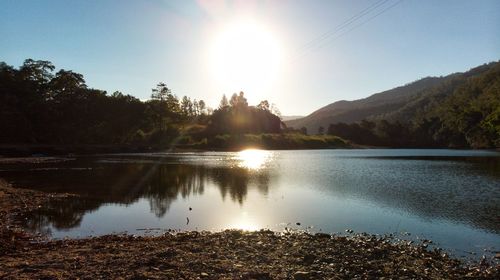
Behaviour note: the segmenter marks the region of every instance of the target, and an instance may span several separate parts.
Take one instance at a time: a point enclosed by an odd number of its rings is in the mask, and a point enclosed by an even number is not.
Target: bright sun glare
[[[242,212],[238,218],[232,223],[227,226],[227,228],[234,229],[238,229],[246,231],[255,231],[259,229],[260,228],[253,218],[250,217],[247,212]]]
[[[238,152],[237,158],[239,161],[239,166],[245,168],[254,170],[259,169],[264,166],[264,164],[270,160],[271,154],[269,151],[252,149],[249,149]]]
[[[215,38],[210,53],[210,70],[221,87],[234,92],[241,90],[254,94],[267,90],[276,79],[281,67],[282,57],[282,52],[281,47],[276,38],[267,28],[252,21],[242,21],[226,25],[218,34]]]

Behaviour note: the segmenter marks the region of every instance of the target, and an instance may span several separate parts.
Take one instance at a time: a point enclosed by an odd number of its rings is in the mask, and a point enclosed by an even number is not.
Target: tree
[[[248,103],[246,98],[244,96],[244,92],[241,91],[239,94],[234,93],[231,97],[229,103],[231,107],[239,108],[243,108],[248,107]]]
[[[240,92],[237,99],[237,105],[241,107],[248,107],[248,103],[247,100],[244,96],[244,92],[242,91],[240,91]]]
[[[194,98],[193,105],[193,114],[194,116],[198,116],[200,113],[198,101],[195,99]]]
[[[198,103],[199,110],[201,115],[204,115],[206,110],[206,105],[204,101],[202,100],[201,99]]]
[[[277,105],[273,103],[272,105],[271,103],[270,112],[273,114],[279,117],[280,119],[281,117],[281,113],[277,106],[275,106]]]
[[[186,96],[185,95],[182,99],[181,104],[181,111],[184,116],[190,116],[190,112],[191,102],[190,98]]]
[[[179,101],[176,95],[174,95],[170,93],[168,93],[165,101],[168,112],[173,116],[173,115],[177,115],[181,113]]]
[[[225,95],[224,93],[223,95],[219,105],[219,109],[221,109],[229,106],[229,104],[226,96]]]
[[[205,103],[200,100],[194,103],[187,97],[183,98],[184,104],[183,109],[177,98],[164,83],[159,83],[152,91],[151,100],[143,102],[136,98],[118,91],[108,95],[102,90],[88,88],[82,75],[73,71],[61,69],[54,74],[54,65],[48,61],[27,59],[18,69],[0,61],[0,132],[0,143],[74,144],[112,144],[167,145],[178,136],[179,128],[189,122],[207,123],[208,118],[195,118],[195,114],[207,111]],[[182,112],[188,112],[189,116],[185,116]]]
[[[238,95],[235,93],[233,93],[229,101],[229,105],[232,107],[236,107],[236,106],[238,102]]]
[[[151,102],[148,102],[148,114],[154,120],[155,126],[163,132],[167,130],[169,123],[174,122],[178,122],[183,118],[182,114],[181,105],[178,99],[164,83],[159,83],[155,89],[152,89]]]
[[[230,102],[231,106],[222,107],[214,111],[208,120],[208,125],[207,129],[208,133],[213,135],[220,134],[231,134],[254,133],[277,133],[281,132],[282,121],[279,117],[273,114],[268,110],[262,110],[266,107],[266,102],[261,102],[260,105],[255,106],[249,106],[243,92],[239,94],[233,94]]]
[[[208,115],[212,115],[214,113],[214,109],[210,107],[208,107],[206,108],[207,114]]]
[[[119,91],[117,91],[113,92],[110,96],[111,98],[115,98],[119,99],[124,97],[123,93]]]
[[[156,100],[163,101],[167,100],[168,95],[172,94],[171,93],[171,90],[167,87],[165,83],[159,82],[154,90],[153,88],[152,91],[151,98]]]
[[[257,108],[258,108],[265,111],[270,111],[270,105],[268,101],[266,100],[264,100],[260,102],[257,106]]]
[[[50,82],[50,87],[52,92],[59,93],[74,93],[78,89],[83,89],[87,88],[83,75],[69,70],[69,71],[62,69],[57,72],[54,78]]]
[[[54,71],[55,67],[50,61],[26,59],[23,64],[20,68],[20,74],[23,79],[37,82],[42,84],[47,83],[53,78],[52,71]]]

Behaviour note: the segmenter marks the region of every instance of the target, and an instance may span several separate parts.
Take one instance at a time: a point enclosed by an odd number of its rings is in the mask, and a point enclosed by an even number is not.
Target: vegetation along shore
[[[62,69],[54,73],[55,67],[50,61],[27,59],[18,69],[0,61],[0,115],[0,154],[11,155],[46,153],[50,154],[108,152],[137,152],[182,149],[213,150],[235,150],[251,147],[266,149],[309,149],[346,148],[364,146],[402,148],[466,148],[487,149],[498,148],[500,144],[499,115],[500,101],[498,91],[500,63],[494,62],[477,67],[463,73],[456,73],[443,77],[429,77],[355,101],[339,101],[324,107],[303,118],[284,121],[277,107],[265,99],[251,106],[243,92],[235,93],[229,98],[223,95],[218,107],[214,109],[207,106],[203,100],[192,99],[187,96],[179,97],[164,83],[158,83],[151,93],[151,99],[144,101],[118,91],[109,94],[105,91],[88,87],[82,74]]]

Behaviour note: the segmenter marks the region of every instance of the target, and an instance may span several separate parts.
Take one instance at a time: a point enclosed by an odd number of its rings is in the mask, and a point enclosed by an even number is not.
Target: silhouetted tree
[[[229,103],[224,93],[223,95],[219,105],[219,109],[221,109],[229,106]]]
[[[257,106],[257,108],[262,109],[260,110],[270,111],[270,105],[268,101],[266,100],[264,100],[260,102]]]
[[[208,132],[213,135],[215,134],[252,133],[276,133],[281,132],[281,125],[282,123],[279,117],[273,114],[268,110],[263,110],[261,105],[266,103],[261,102],[257,107],[249,106],[243,92],[241,91],[239,95],[233,94],[230,101],[230,106],[222,106],[215,110],[211,116],[209,121]]]
[[[189,97],[185,96],[184,96],[181,101],[180,108],[181,106],[181,111],[184,116],[190,116],[191,114],[192,103]]]
[[[167,87],[165,83],[159,82],[154,90],[153,88],[152,91],[151,98],[155,100],[164,101],[166,101],[168,96],[171,94],[171,90]]]
[[[206,114],[206,105],[204,101],[202,100],[201,99],[198,103],[198,106],[200,114],[202,115]]]
[[[55,67],[50,61],[26,59],[22,65],[19,70],[19,74],[22,80],[26,80],[35,82],[39,84],[45,84],[49,82],[53,77],[52,71],[54,71]]]
[[[277,105],[273,103],[273,105],[272,103],[270,109],[271,113],[272,113],[280,118],[281,118],[281,113],[277,106],[275,106]]]
[[[240,108],[244,108],[248,106],[248,104],[247,100],[244,96],[244,92],[240,92],[239,94],[234,93],[231,97],[230,101],[229,102],[230,106]]]

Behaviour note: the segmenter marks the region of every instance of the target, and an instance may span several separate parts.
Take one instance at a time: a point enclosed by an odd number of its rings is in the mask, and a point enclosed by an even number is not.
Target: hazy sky
[[[153,0],[83,0],[79,1],[55,0],[0,0],[0,60],[17,67],[27,58],[50,60],[59,68],[70,69],[83,74],[89,86],[111,92],[119,90],[142,99],[150,98],[151,89],[162,80],[179,96],[186,95],[207,101],[208,105],[216,107],[223,92],[227,95],[243,89],[252,105],[264,98],[277,105],[284,115],[307,114],[333,101],[358,99],[430,75],[437,76],[465,70],[484,63],[500,59],[500,0],[457,1],[379,0],[340,1],[282,0],[271,1]]]

